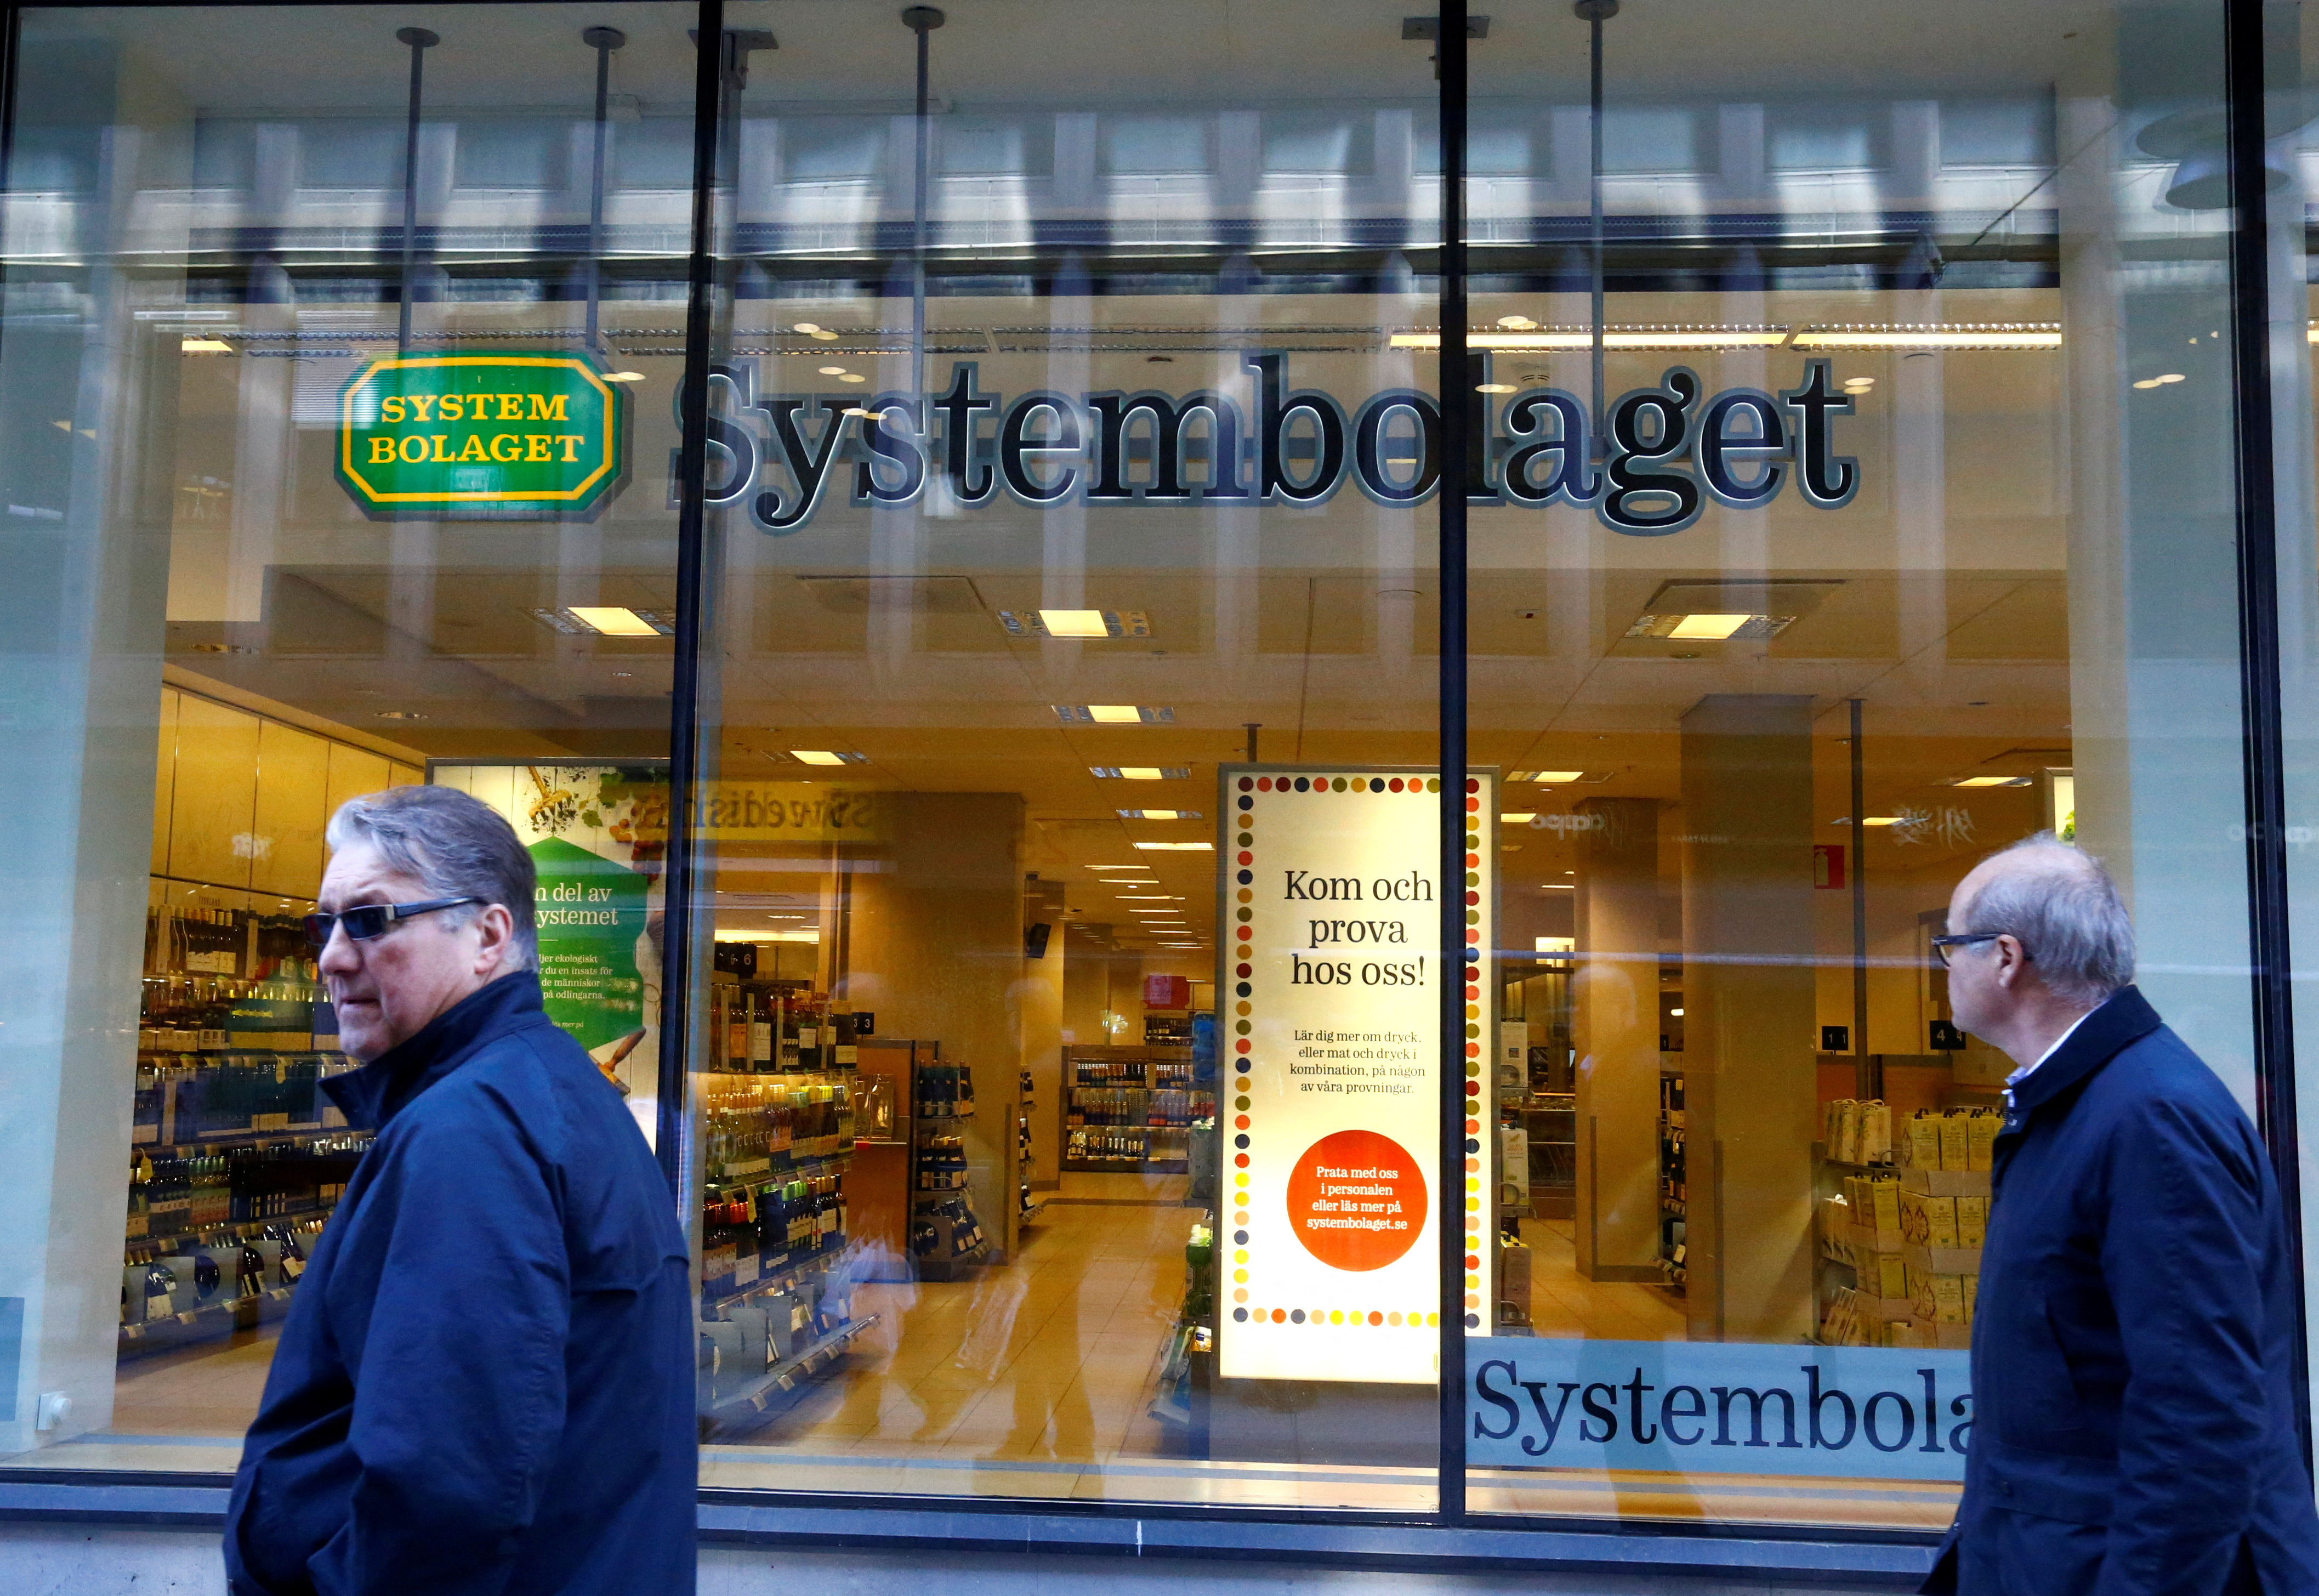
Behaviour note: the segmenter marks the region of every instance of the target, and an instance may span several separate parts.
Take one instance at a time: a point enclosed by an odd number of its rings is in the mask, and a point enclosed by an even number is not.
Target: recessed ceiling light
[[[788,751],[791,757],[803,763],[820,766],[835,766],[866,762],[867,756],[858,752],[848,751],[805,750],[794,749]]]
[[[626,607],[567,607],[567,613],[600,635],[620,636],[654,636],[666,635],[655,620]]]
[[[810,336],[823,330],[817,324],[811,322],[799,322],[792,325],[795,332]]]
[[[1687,615],[1682,618],[1667,635],[1675,638],[1688,640],[1709,639],[1727,639],[1746,626],[1754,618],[1749,614],[1707,613]]]
[[[865,408],[856,406],[847,408],[841,412],[844,416],[862,419],[872,419],[878,413]]]
[[[1111,779],[1143,780],[1187,780],[1189,775],[1188,767],[1089,767],[1090,773],[1098,779]]]
[[[1535,328],[1538,324],[1535,320],[1520,314],[1510,314],[1498,319],[1497,325],[1502,328],[1516,330],[1522,330]]]
[[[634,383],[646,380],[645,374],[625,371],[614,373],[604,374],[603,380],[611,383]]]
[[[1136,862],[1115,864],[1091,864],[1082,867],[1093,870],[1132,871],[1137,870],[1149,871],[1151,867]]]
[[[1213,843],[1206,842],[1169,842],[1139,841],[1132,845],[1138,849],[1144,851],[1214,852]]]
[[[1115,812],[1122,818],[1161,821],[1198,820],[1204,817],[1201,812],[1184,809],[1141,809],[1121,808]]]
[[[1575,885],[1571,883],[1542,883],[1541,889],[1547,890],[1575,890]]]
[[[225,341],[214,338],[196,337],[185,337],[181,339],[181,352],[187,354],[229,354],[232,352],[232,347]]]
[[[1535,812],[1513,812],[1500,814],[1501,824],[1526,825],[1535,821],[1537,816]]]
[[[1863,817],[1862,823],[1864,826],[1874,827],[1890,826],[1900,824],[1901,816],[1871,816]],[[1851,824],[1849,816],[1840,816],[1830,823],[1836,825],[1847,825]]]
[[[868,380],[865,376],[856,374],[847,373],[839,377],[839,381],[849,383],[864,383]]]
[[[1001,610],[997,613],[1003,628],[1013,637],[1044,636],[1063,639],[1149,637],[1152,634],[1147,612],[1133,610],[1042,609],[1024,611]]]
[[[1114,896],[1120,901],[1176,901],[1175,895],[1150,893],[1138,893],[1136,894],[1117,894]],[[1154,883],[1139,883],[1132,884],[1150,885]]]
[[[1172,708],[1158,706],[1113,705],[1052,705],[1051,709],[1064,724],[1124,725],[1173,723],[1175,717]]]
[[[1518,392],[1517,386],[1510,383],[1492,383],[1476,385],[1475,392],[1487,394],[1499,394],[1512,393]]]
[[[2030,784],[2030,778],[2025,776],[2016,777],[1986,775],[1960,778],[1950,784],[1963,788],[2024,787]]]
[[[378,712],[375,717],[393,721],[418,721],[429,718],[424,713],[408,710],[390,709]]]
[[[848,374],[846,368],[839,365],[826,365],[818,369],[819,374],[830,376],[841,376]]]
[[[1584,771],[1572,770],[1557,770],[1554,771],[1541,771],[1516,775],[1515,780],[1528,780],[1541,785],[1565,784],[1580,780],[1584,775]]]
[[[835,341],[839,336],[835,331],[826,329],[817,329],[810,336],[820,341]]]

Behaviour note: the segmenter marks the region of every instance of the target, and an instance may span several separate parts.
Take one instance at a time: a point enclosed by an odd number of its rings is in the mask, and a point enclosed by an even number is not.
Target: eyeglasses
[[[334,929],[342,927],[350,941],[371,941],[382,935],[399,922],[422,915],[483,901],[470,896],[400,904],[359,906],[338,914],[318,913],[303,916],[303,925],[310,945],[319,950],[329,944]]]
[[[1944,968],[1949,968],[1952,962],[1951,949],[1994,941],[2009,933],[1973,933],[1939,935],[1931,938],[1931,945]]]

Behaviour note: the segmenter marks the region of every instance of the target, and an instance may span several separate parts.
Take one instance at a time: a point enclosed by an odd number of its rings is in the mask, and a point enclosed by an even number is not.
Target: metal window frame
[[[1468,1514],[1466,1502],[1462,1233],[1441,1226],[1441,1367],[1436,1510],[1423,1513],[1259,1510],[1048,1500],[850,1495],[808,1490],[700,1491],[699,1531],[704,1543],[1277,1560],[1339,1568],[1502,1570],[1769,1576],[1798,1583],[1910,1588],[1930,1564],[1930,1533]],[[2260,0],[2216,0],[2224,29],[2225,104],[2234,216],[2231,242],[2238,604],[2251,986],[2260,1125],[2287,1205],[2298,1282],[2303,1268],[2288,933],[2268,269],[2261,114],[2264,68]],[[699,710],[707,629],[706,408],[716,291],[714,221],[725,0],[695,0],[698,47],[679,514],[666,990],[689,991],[696,847],[689,803],[704,759]],[[1466,0],[1442,0],[1437,35],[1444,192],[1440,235],[1442,447],[1439,499],[1439,769],[1462,771],[1467,762],[1466,478],[1475,447],[1465,406],[1449,401],[1469,382],[1464,191],[1469,56]],[[71,1522],[212,1530],[222,1525],[228,1485],[216,1476],[25,1468],[0,1471],[0,1522]],[[1442,987],[1441,1168],[1462,1163],[1462,982]],[[661,1162],[682,1206],[679,1115],[691,1026],[663,1026]],[[0,7],[0,184],[13,157],[21,17],[26,10],[79,8],[52,4]],[[1463,783],[1444,782],[1439,810],[1443,880],[1462,875]],[[1461,895],[1443,892],[1439,937],[1445,968],[1465,957]],[[2296,1382],[2299,1428],[2310,1456],[2307,1382]],[[311,0],[239,0],[239,8],[304,5]],[[521,4],[524,0],[448,0],[452,4]],[[171,8],[200,0],[142,0]]]

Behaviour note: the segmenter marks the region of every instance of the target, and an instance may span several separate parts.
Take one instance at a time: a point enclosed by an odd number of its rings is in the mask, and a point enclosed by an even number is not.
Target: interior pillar
[[[1811,698],[1801,695],[1708,695],[1681,718],[1684,1006],[1688,1208],[1686,1230],[1690,1336],[1697,1340],[1793,1341],[1811,1331],[1811,1152],[1816,1109],[1811,860]]]
[[[1575,807],[1589,823],[1578,834],[1575,906],[1573,1041],[1576,1053],[1576,1177],[1575,1243],[1578,1272],[1594,1280],[1656,1281],[1660,1201],[1657,1164],[1659,1099],[1657,799],[1589,798]]]

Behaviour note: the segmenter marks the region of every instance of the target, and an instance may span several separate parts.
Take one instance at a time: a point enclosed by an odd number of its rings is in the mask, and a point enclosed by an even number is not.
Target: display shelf
[[[824,1249],[807,1259],[790,1263],[786,1257],[771,1273],[762,1273],[756,1281],[727,1294],[702,1299],[705,1312],[720,1314],[724,1310],[745,1303],[751,1297],[794,1289],[798,1285],[826,1272],[843,1256],[844,1237],[838,1237],[838,1245]]]
[[[844,1171],[852,1160],[852,1142],[850,1139],[846,1149],[817,1154],[795,1162],[742,1176],[726,1176],[704,1179],[706,1188],[722,1191],[761,1188]]]
[[[846,1350],[851,1341],[878,1323],[880,1316],[874,1313],[857,1319],[851,1319],[822,1337],[797,1356],[768,1369],[767,1373],[741,1392],[706,1409],[705,1417],[717,1423],[733,1423],[764,1415],[778,1404],[782,1397],[797,1390],[800,1383],[821,1373]]]
[[[212,1302],[192,1310],[119,1326],[119,1348],[122,1354],[162,1350],[235,1328],[245,1309],[251,1314],[253,1325],[282,1314],[296,1288],[288,1285],[270,1288],[254,1294]]]

